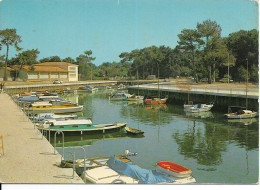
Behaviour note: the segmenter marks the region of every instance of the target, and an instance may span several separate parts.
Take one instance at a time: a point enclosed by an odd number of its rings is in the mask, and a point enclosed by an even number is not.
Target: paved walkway
[[[241,97],[246,97],[246,90],[242,88],[233,88],[213,87],[193,86],[188,86],[188,89],[186,85],[180,86],[178,86],[173,83],[162,82],[161,84],[160,82],[160,91],[164,91],[181,92],[189,91],[190,93],[201,94],[208,94],[222,96]],[[138,85],[132,86],[127,87],[129,88],[137,89],[154,90],[158,90],[158,83],[153,83],[155,84],[147,84],[136,86]],[[259,90],[257,89],[249,89],[248,88],[247,93],[248,98],[257,99],[259,98]]]
[[[2,134],[4,141],[4,155],[2,155],[2,151],[0,149],[0,183],[74,183],[83,183],[83,180],[76,175],[72,180],[72,168],[61,168],[57,166],[61,160],[61,155],[58,154],[54,155],[54,148],[44,137],[42,140],[42,135],[35,130],[33,125],[17,107],[15,103],[11,100],[7,94],[0,94],[0,137]]]

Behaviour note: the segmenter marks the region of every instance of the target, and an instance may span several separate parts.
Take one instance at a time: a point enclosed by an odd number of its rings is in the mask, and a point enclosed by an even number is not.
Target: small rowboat
[[[163,173],[170,176],[177,177],[181,178],[188,177],[191,175],[192,171],[189,169],[181,165],[177,164],[173,162],[167,161],[159,161],[158,163],[157,161],[157,166],[156,170],[161,173]]]
[[[101,156],[103,157],[98,157],[88,158],[85,160],[85,164],[86,170],[87,170],[99,167],[106,166],[107,166],[107,161],[109,160],[110,156]],[[75,165],[76,173],[80,175],[84,172],[84,159],[78,159],[76,160],[75,161]],[[60,166],[60,167],[65,168],[73,168],[73,160],[62,160]],[[120,155],[115,155],[116,158],[128,164],[132,164],[132,161],[128,158],[124,156]]]
[[[144,132],[144,131],[137,129],[133,128],[126,126],[128,127],[125,127],[126,132],[130,134],[143,134]]]

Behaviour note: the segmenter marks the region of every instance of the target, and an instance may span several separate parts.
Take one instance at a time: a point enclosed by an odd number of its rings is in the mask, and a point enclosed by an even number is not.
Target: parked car
[[[228,82],[228,78],[223,78],[218,81],[220,82],[227,83]],[[229,82],[233,82],[233,80],[229,79]]]
[[[62,84],[62,81],[58,80],[56,80],[52,82],[54,83],[52,84]]]
[[[208,82],[208,78],[203,78],[199,81],[204,82]]]

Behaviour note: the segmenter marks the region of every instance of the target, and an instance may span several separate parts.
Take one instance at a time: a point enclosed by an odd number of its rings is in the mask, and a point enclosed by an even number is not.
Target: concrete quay
[[[167,102],[174,104],[182,105],[188,101],[192,101],[195,103],[209,103],[213,101],[214,105],[213,109],[218,110],[227,111],[229,106],[241,106],[246,107],[246,99],[248,103],[247,108],[251,110],[258,111],[259,109],[259,101],[258,103],[259,95],[259,90],[255,88],[248,89],[246,93],[246,88],[234,88],[219,86],[220,87],[214,86],[206,86],[200,85],[202,86],[188,85],[177,85],[173,83],[162,82],[159,86],[160,88],[160,96],[167,96],[168,98]],[[132,93],[139,94],[145,96],[158,96],[158,84],[154,83],[155,84],[151,84],[130,86],[127,87],[129,94],[134,94]]]
[[[85,182],[75,173],[74,178],[72,178],[73,170],[72,168],[61,168],[57,166],[61,160],[61,155],[56,152],[54,156],[54,149],[47,139],[38,132],[38,129],[34,129],[34,125],[29,121],[25,115],[16,105],[7,94],[2,93],[0,96],[0,136],[3,136],[4,150],[4,156],[0,149],[0,183],[44,183],[53,184],[57,183],[62,184],[81,184]]]

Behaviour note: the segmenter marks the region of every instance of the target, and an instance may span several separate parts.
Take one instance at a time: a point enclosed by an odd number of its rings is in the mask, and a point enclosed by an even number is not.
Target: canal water
[[[89,134],[73,136],[65,135],[65,159],[71,159],[71,153],[75,151],[76,158],[84,158],[84,153],[80,147],[85,148],[87,157],[108,156],[118,154],[122,154],[126,149],[132,152],[138,152],[137,156],[131,157],[133,163],[143,168],[152,169],[158,161],[164,160],[176,162],[187,167],[193,171],[193,176],[199,184],[211,183],[216,184],[254,184],[258,182],[259,164],[259,122],[258,118],[243,121],[235,120],[229,121],[224,118],[224,113],[218,112],[209,112],[201,114],[186,114],[181,106],[172,105],[168,105],[160,107],[149,107],[133,102],[123,102],[109,101],[107,92],[100,92],[92,94],[88,93],[72,93],[63,95],[63,98],[84,106],[84,110],[79,116],[90,118],[94,124],[104,123],[127,122],[128,126],[143,130],[144,134],[136,137],[127,135],[123,129],[103,134]],[[61,138],[58,136],[58,145],[61,146]],[[59,146],[58,151],[62,154],[62,148]]]

